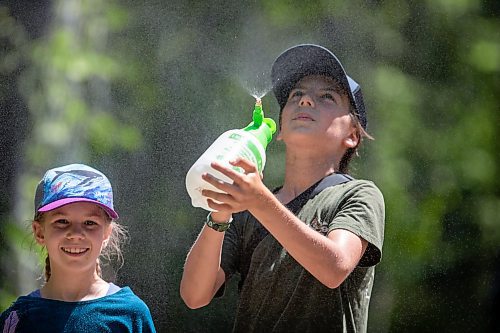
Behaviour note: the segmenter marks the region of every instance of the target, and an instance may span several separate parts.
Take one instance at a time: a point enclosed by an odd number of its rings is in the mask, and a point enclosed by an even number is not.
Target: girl
[[[5,332],[156,332],[148,306],[127,287],[121,288],[105,281],[101,278],[100,256],[109,259],[111,255],[115,255],[122,261],[120,246],[126,236],[125,229],[115,222],[118,216],[113,207],[113,196],[111,184],[105,175],[99,171],[83,164],[71,164],[47,171],[37,187],[35,197],[35,216],[31,226],[36,242],[46,249],[45,283],[42,288],[18,298],[15,303],[0,316],[0,328]]]

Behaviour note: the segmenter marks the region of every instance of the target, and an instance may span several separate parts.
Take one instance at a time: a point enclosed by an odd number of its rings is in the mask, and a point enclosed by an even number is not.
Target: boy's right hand
[[[231,168],[227,167],[215,162],[211,164],[211,167],[220,172],[232,180],[234,182],[230,183],[221,180],[208,173],[201,175],[203,179],[218,189],[223,192],[217,192],[206,189],[202,191],[202,195],[206,196],[209,207],[222,213],[216,217],[220,218],[225,217],[229,218],[230,214],[252,209],[257,208],[261,205],[264,197],[272,194],[262,182],[262,177],[253,163],[243,158],[239,158],[234,161],[230,161],[231,165],[244,169],[244,173],[238,172]],[[226,215],[222,215],[224,211]]]

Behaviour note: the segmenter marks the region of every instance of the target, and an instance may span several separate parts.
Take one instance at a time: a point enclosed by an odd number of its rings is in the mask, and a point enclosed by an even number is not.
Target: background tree
[[[334,49],[351,75],[361,83],[368,108],[369,131],[376,139],[366,143],[354,165],[354,177],[373,179],[385,195],[387,208],[386,235],[383,261],[378,267],[369,320],[370,332],[485,331],[498,329],[492,319],[498,313],[500,220],[499,163],[497,134],[499,130],[500,10],[497,1],[464,0],[460,1],[261,1],[241,3],[223,0],[207,2],[171,0],[166,4],[156,1],[57,1],[35,3],[8,1],[0,2],[0,76],[1,133],[0,254],[2,260],[0,280],[0,309],[4,308],[18,295],[32,290],[41,271],[30,247],[27,225],[33,210],[31,199],[40,173],[52,166],[80,160],[103,170],[114,184],[117,208],[132,237],[125,253],[125,265],[116,275],[113,269],[107,270],[113,280],[130,285],[149,305],[159,332],[227,331],[231,327],[236,301],[235,287],[227,289],[227,296],[200,310],[187,310],[177,293],[184,259],[205,218],[206,212],[191,207],[183,182],[187,170],[209,145],[226,129],[243,127],[250,122],[254,96],[270,91],[268,72],[275,57],[284,49],[299,43],[318,43]],[[283,147],[277,142],[270,143],[264,181],[272,188],[282,183]],[[270,92],[263,99],[265,114],[277,120],[278,106]]]

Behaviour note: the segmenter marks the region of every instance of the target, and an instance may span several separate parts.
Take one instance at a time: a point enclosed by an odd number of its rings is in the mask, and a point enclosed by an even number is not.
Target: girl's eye
[[[87,220],[86,222],[85,220],[85,225],[91,226],[96,225],[98,224],[96,222],[91,220]]]
[[[54,221],[53,224],[56,228],[65,228],[69,223],[69,221],[65,219],[58,219]]]

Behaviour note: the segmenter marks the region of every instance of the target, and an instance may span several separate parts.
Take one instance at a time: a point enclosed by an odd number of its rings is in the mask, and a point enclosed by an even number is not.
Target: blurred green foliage
[[[219,134],[230,128],[241,128],[249,122],[253,103],[250,91],[270,88],[265,76],[274,58],[286,48],[299,43],[319,43],[334,50],[351,76],[361,83],[368,108],[369,130],[376,140],[364,142],[359,158],[354,163],[354,177],[373,179],[385,195],[387,219],[383,261],[378,267],[369,320],[370,332],[487,331],[493,328],[494,299],[499,277],[500,212],[498,134],[499,130],[500,8],[496,1],[462,0],[416,1],[281,1],[227,2],[169,1],[168,5],[154,1],[59,1],[35,3],[7,1],[0,6],[0,59],[2,126],[10,128],[23,109],[28,116],[20,118],[26,131],[13,131],[17,144],[2,147],[2,157],[9,147],[18,160],[4,159],[16,172],[9,176],[15,180],[1,193],[0,254],[2,260],[0,286],[0,310],[5,308],[16,296],[35,288],[41,268],[25,257],[34,252],[24,239],[30,235],[25,221],[31,219],[33,190],[42,173],[51,166],[77,161],[89,163],[106,173],[114,185],[116,206],[133,239],[125,251],[125,264],[116,277],[119,283],[129,285],[150,306],[159,331],[226,331],[231,327],[236,301],[235,285],[229,287],[225,297],[200,310],[187,310],[177,294],[184,258],[201,227],[205,212],[192,208],[183,183],[188,168]],[[281,184],[284,148],[277,142],[270,143],[264,181],[271,187]],[[277,119],[278,107],[270,92],[263,100],[266,115]],[[16,191],[15,201],[8,189]],[[18,264],[21,257],[28,264]]]

